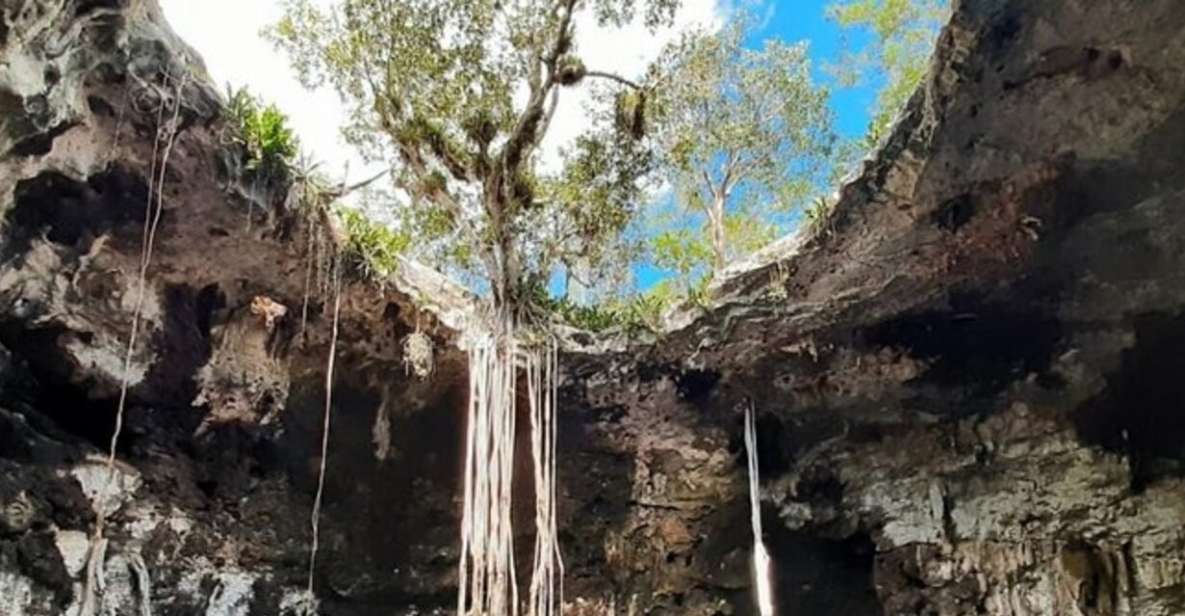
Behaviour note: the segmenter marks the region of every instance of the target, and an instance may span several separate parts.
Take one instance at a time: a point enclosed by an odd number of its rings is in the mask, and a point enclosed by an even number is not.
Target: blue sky
[[[753,33],[749,41],[749,47],[759,47],[766,38],[778,38],[790,42],[805,40],[810,41],[816,79],[823,83],[834,85],[823,69],[826,63],[837,61],[846,37],[848,43],[859,45],[866,43],[867,34],[861,37],[860,33],[842,32],[838,26],[826,17],[826,8],[833,0],[785,0],[770,2],[765,6],[760,25],[764,26]],[[868,83],[856,88],[832,89],[832,105],[837,117],[837,128],[844,136],[855,137],[863,134],[870,120],[870,110],[874,102],[876,93],[875,83]]]

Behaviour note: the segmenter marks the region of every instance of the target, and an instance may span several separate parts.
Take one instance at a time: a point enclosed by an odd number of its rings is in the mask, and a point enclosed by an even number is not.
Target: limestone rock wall
[[[0,459],[0,614],[22,616],[74,613],[78,608],[81,568],[95,510],[89,500],[107,480],[102,460],[113,426],[121,382],[126,375],[130,388],[119,449],[120,501],[103,505],[111,515],[102,605],[104,614],[276,614],[291,611],[304,584],[312,490],[316,478],[329,325],[325,308],[330,296],[322,262],[333,232],[291,201],[288,178],[253,178],[229,138],[220,99],[197,54],[174,35],[152,0],[11,0],[0,3]],[[383,286],[349,280],[343,291],[340,396],[327,500],[323,574],[317,579],[329,613],[365,613],[373,603],[410,606],[448,584],[452,559],[432,553],[451,539],[451,467],[418,432],[453,434],[460,356],[453,342],[471,303],[468,294],[433,272],[409,262]],[[409,379],[403,368],[402,341],[419,325],[436,346],[434,380]],[[162,204],[142,301],[139,277],[146,212]],[[372,426],[382,423],[396,452],[377,459]],[[125,357],[136,304],[142,305],[137,343]]]

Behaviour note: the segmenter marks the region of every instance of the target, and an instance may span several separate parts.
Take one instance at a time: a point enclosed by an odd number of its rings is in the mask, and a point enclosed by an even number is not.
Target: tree
[[[532,616],[559,613],[557,583],[563,572],[558,543],[555,470],[558,348],[519,336],[555,264],[576,256],[585,263],[611,253],[604,246],[619,237],[629,221],[651,159],[643,142],[644,93],[621,94],[618,114],[606,109],[590,118],[591,128],[563,153],[561,171],[547,174],[537,160],[563,89],[599,78],[631,91],[640,87],[624,77],[588,69],[574,42],[578,16],[584,12],[604,24],[625,25],[640,9],[648,26],[669,22],[680,0],[337,0],[330,10],[321,10],[310,0],[285,0],[285,15],[270,34],[288,54],[306,86],[332,85],[352,111],[347,137],[370,157],[391,161],[396,189],[406,198],[406,230],[415,240],[451,247],[444,252],[465,269],[475,260],[488,281],[492,321],[485,332],[477,324],[469,348],[469,387],[457,611],[467,616],[517,616],[521,607],[517,584],[511,507],[519,376],[524,382],[534,475],[536,550],[526,608]]]
[[[848,54],[840,64],[839,74],[844,81],[852,84],[871,74],[883,74],[884,83],[879,90],[867,139],[874,143],[879,140],[895,117],[918,87],[926,74],[936,35],[949,16],[949,0],[844,0],[828,6],[828,15],[843,28],[868,30],[874,37],[864,49]]]
[[[804,202],[824,184],[829,150],[833,142],[827,92],[812,82],[806,45],[770,40],[758,51],[744,48],[745,20],[738,20],[717,33],[697,32],[673,44],[653,72],[654,131],[662,150],[662,166],[680,202],[687,209],[705,216],[712,271],[718,272],[743,249],[770,235],[769,225],[761,223]],[[689,239],[662,235],[658,247]],[[696,253],[689,246],[683,256]]]
[[[443,246],[454,267],[480,269],[489,284],[493,304],[500,310],[514,310],[529,300],[529,286],[547,278],[552,267],[576,256],[595,259],[629,221],[650,159],[641,142],[614,129],[611,112],[594,115],[592,128],[564,152],[560,171],[549,175],[539,166],[539,151],[564,87],[576,87],[591,79],[606,79],[620,88],[637,88],[629,79],[587,68],[574,43],[575,28],[582,13],[608,24],[623,25],[639,17],[652,27],[669,23],[680,0],[339,0],[328,10],[310,0],[285,0],[283,17],[268,34],[286,52],[307,87],[333,86],[352,112],[346,136],[370,158],[391,161],[396,190],[407,200],[401,218],[418,242]]]

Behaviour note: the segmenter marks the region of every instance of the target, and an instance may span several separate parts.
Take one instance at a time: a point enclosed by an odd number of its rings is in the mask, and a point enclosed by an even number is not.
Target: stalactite
[[[391,436],[390,401],[391,393],[389,387],[384,387],[380,404],[375,411],[375,420],[372,426],[372,443],[374,447],[374,455],[377,462],[385,462],[391,455]]]
[[[745,442],[747,455],[748,477],[751,512],[751,521],[754,540],[753,563],[754,584],[756,591],[756,597],[761,616],[773,616],[774,612],[771,584],[772,564],[763,541],[760,502],[760,489],[758,459],[756,444],[756,427],[753,404],[749,403],[745,411]]]

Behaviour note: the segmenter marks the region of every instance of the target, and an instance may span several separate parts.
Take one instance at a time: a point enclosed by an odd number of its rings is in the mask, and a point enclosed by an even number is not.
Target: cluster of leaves
[[[245,151],[245,168],[261,178],[276,179],[286,177],[293,181],[293,190],[299,191],[294,202],[315,226],[320,219],[319,212],[335,212],[344,240],[340,254],[344,265],[364,278],[382,282],[397,269],[400,257],[412,243],[409,235],[386,224],[376,221],[359,209],[348,207],[334,207],[334,203],[341,195],[317,169],[318,165],[306,154],[299,152],[299,143],[286,115],[274,104],[267,104],[244,88],[228,89],[227,113],[234,129],[232,141]]]
[[[706,289],[714,271],[714,255],[708,230],[682,226],[659,231],[652,237],[650,245],[650,260],[656,266],[674,274],[673,280],[663,282],[670,286],[667,292],[698,304],[705,303]],[[723,233],[731,254],[738,256],[752,253],[776,239],[780,231],[778,226],[764,217],[747,211],[725,212]]]
[[[533,270],[544,272],[559,266],[589,287],[613,286],[612,274],[627,271],[632,260],[640,255],[640,248],[623,234],[639,214],[638,204],[645,198],[643,178],[651,172],[654,163],[651,151],[621,132],[605,129],[580,136],[562,152],[563,168],[540,183],[540,194],[551,206],[539,210],[533,218],[540,233],[536,260]]]
[[[679,228],[658,233],[652,240],[652,257],[656,266],[676,273],[681,280],[690,284],[694,277],[703,276],[706,268],[710,268],[712,259],[712,249],[701,233],[689,228]]]
[[[232,138],[246,153],[246,169],[267,178],[281,177],[287,173],[296,158],[299,148],[298,141],[285,116],[275,104],[264,104],[261,99],[251,94],[246,87],[236,89],[228,88],[228,98],[227,113],[236,130]]]
[[[805,209],[804,214],[805,219],[813,233],[821,233],[826,227],[828,219],[835,204],[835,200],[825,196],[819,196]]]
[[[357,209],[343,207],[338,209],[337,215],[342,225],[345,238],[343,257],[345,266],[360,273],[369,280],[384,281],[398,268],[400,255],[404,254],[410,245],[411,239],[407,233],[395,230],[389,226],[373,220]]]
[[[593,332],[600,332],[622,325],[618,314],[613,307],[599,304],[584,305],[573,302],[565,298],[558,298],[544,297],[535,301],[565,323],[577,328]]]

